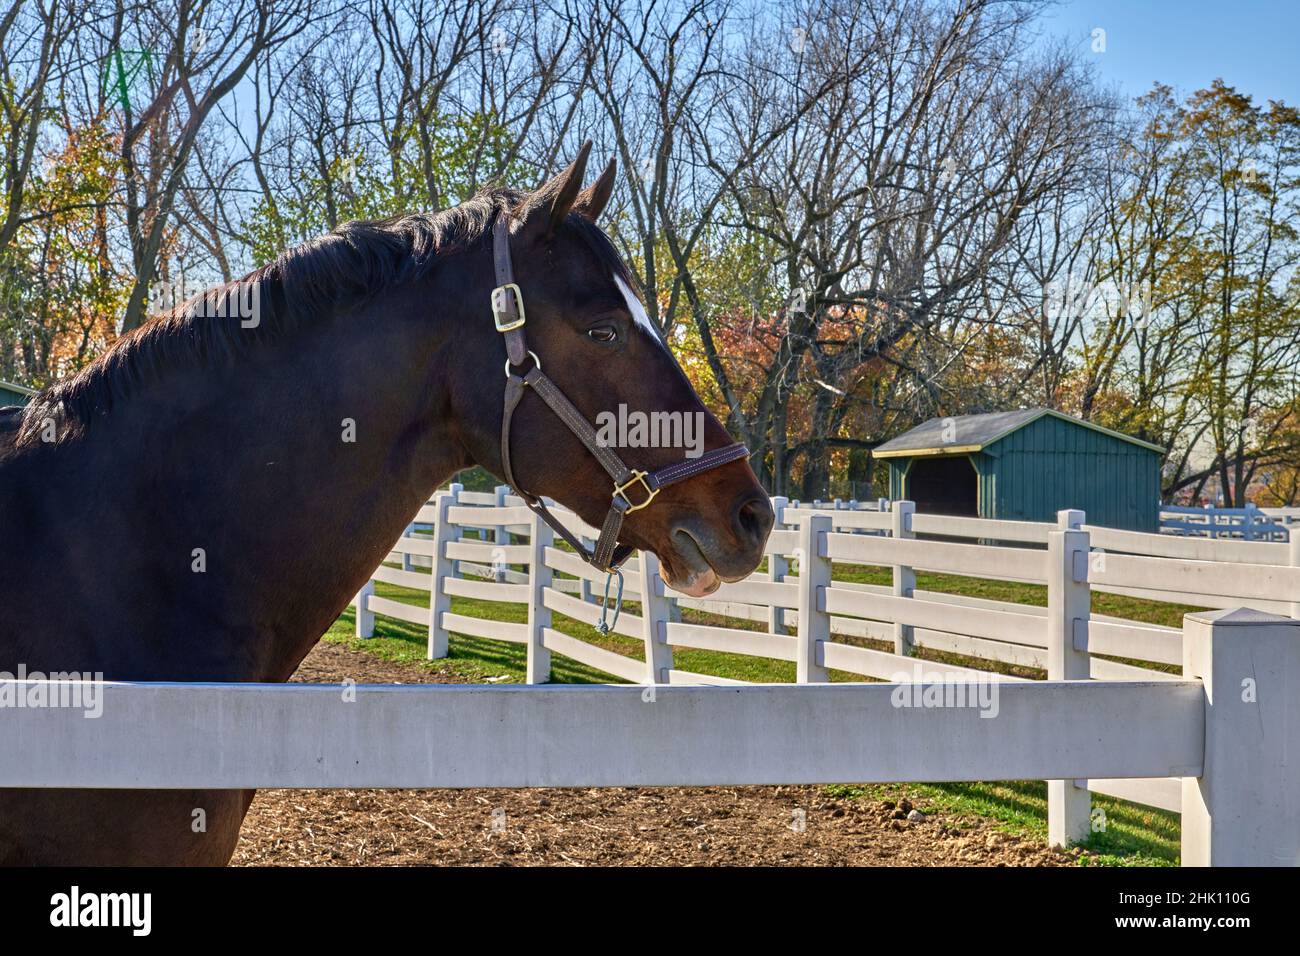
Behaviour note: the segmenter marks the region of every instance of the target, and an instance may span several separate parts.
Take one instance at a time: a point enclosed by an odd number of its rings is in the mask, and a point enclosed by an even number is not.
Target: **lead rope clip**
[[[608,572],[605,581],[603,602],[600,619],[596,626],[598,633],[605,637],[609,634],[617,623],[621,608],[624,584],[624,578],[621,570],[615,569]],[[612,621],[606,621],[609,608],[609,594],[610,580],[616,576],[618,580],[618,585],[614,605],[614,612]]]

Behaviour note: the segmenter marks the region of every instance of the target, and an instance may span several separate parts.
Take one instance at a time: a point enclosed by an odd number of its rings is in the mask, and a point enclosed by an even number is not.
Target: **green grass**
[[[1025,838],[1043,841],[1047,840],[1047,785],[1041,781],[1003,781],[993,782],[934,784],[891,784],[828,787],[828,791],[836,796],[896,800],[906,797],[923,812],[943,812],[947,824],[960,828],[972,825],[976,818],[994,822],[996,829]],[[1094,817],[1099,809],[1104,812],[1104,828],[1079,845],[1097,855],[1080,859],[1081,865],[1134,866],[1177,866],[1179,847],[1179,818],[1176,814],[1095,794],[1092,798]]]
[[[527,649],[522,645],[452,633],[447,659],[426,661],[426,627],[377,616],[374,638],[356,640],[354,612],[349,608],[326,632],[323,639],[395,661],[412,664],[461,680],[473,682],[523,682]],[[940,810],[957,825],[976,817],[993,821],[999,829],[1024,837],[1046,840],[1046,783],[1021,781],[942,784],[899,784],[827,788],[838,796],[893,800],[905,795],[920,807]],[[1092,806],[1105,812],[1105,827],[1080,845],[1097,855],[1081,858],[1081,863],[1121,866],[1177,865],[1179,848],[1179,815],[1094,794]],[[675,668],[752,682],[794,682],[794,663],[697,649],[674,648]],[[1046,606],[1047,587],[919,572],[917,588],[1022,604]],[[1194,608],[1093,592],[1094,612],[1146,623],[1180,627],[1183,614]],[[630,658],[643,659],[643,642],[618,635],[601,636],[595,628],[555,613],[553,626],[577,638]],[[450,608],[456,614],[512,622],[526,622],[526,609],[521,605],[453,597]],[[621,683],[620,679],[553,652],[550,681],[558,683]],[[1040,676],[1042,672],[918,648],[917,657],[1027,676]],[[836,565],[835,580],[886,585],[892,581],[889,568]],[[376,582],[376,595],[427,608],[428,593]],[[683,610],[683,620],[765,631],[762,624]],[[890,651],[892,646],[878,641],[836,638]],[[832,681],[861,681],[862,676],[832,671]],[[639,614],[637,602],[625,602],[625,611]]]
[[[917,572],[917,589],[1034,606],[1047,606],[1047,587],[1043,585],[981,579],[935,573]],[[1200,608],[1103,593],[1093,589],[1091,596],[1091,608],[1094,613],[1144,623],[1181,628],[1183,615]],[[835,581],[883,585],[892,584],[892,571],[884,567],[835,564]]]

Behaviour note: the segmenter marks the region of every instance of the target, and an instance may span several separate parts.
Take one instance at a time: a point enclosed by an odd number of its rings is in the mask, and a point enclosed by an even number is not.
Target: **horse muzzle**
[[[674,589],[693,597],[702,597],[715,591],[721,583],[738,581],[752,573],[762,560],[766,542],[774,521],[774,516],[769,500],[761,491],[744,493],[734,502],[725,525],[712,518],[702,515],[683,517],[674,522],[669,535],[672,553],[669,557],[662,555],[661,576]]]

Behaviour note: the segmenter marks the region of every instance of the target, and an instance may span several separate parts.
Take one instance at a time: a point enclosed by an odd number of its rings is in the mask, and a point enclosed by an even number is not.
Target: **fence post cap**
[[[815,552],[819,550],[816,544],[817,539],[821,534],[833,532],[834,524],[832,515],[822,513],[802,516],[799,525],[801,532],[807,532],[813,539],[813,547]],[[819,553],[805,556],[809,558],[820,557]]]
[[[1262,624],[1300,626],[1300,620],[1248,607],[1239,607],[1231,609],[1190,612],[1185,615],[1185,621],[1190,621],[1217,626],[1249,626]]]
[[[1065,529],[1078,529],[1086,520],[1086,515],[1084,511],[1077,509],[1062,509],[1057,512],[1057,517],[1058,527]]]

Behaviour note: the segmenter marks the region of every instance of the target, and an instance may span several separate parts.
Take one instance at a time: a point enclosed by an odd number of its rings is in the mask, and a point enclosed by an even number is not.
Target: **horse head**
[[[552,180],[499,211],[504,224],[495,246],[487,241],[472,267],[482,312],[481,327],[465,337],[467,353],[471,343],[484,343],[491,360],[460,363],[454,403],[470,456],[498,476],[507,477],[529,498],[547,497],[575,511],[586,523],[599,528],[610,518],[611,501],[626,509],[617,537],[622,544],[651,551],[660,559],[660,574],[671,588],[697,597],[713,592],[721,582],[742,579],[758,565],[774,518],[770,503],[743,453],[738,457],[721,452],[733,443],[725,428],[700,400],[636,290],[637,283],[596,221],[613,193],[615,167],[612,161],[592,185],[582,188],[589,143],[571,165]],[[584,443],[581,426],[523,381],[529,369],[539,368],[591,428]],[[502,320],[491,293],[500,286],[502,245],[508,245],[508,275],[517,287],[520,306]],[[621,491],[591,445],[592,430],[598,443],[649,482],[637,478]],[[513,324],[525,330],[528,355],[508,355],[506,330]],[[517,404],[508,413],[501,392],[512,374],[517,377]],[[657,489],[654,475],[689,476]],[[495,333],[485,341],[482,327]]]

